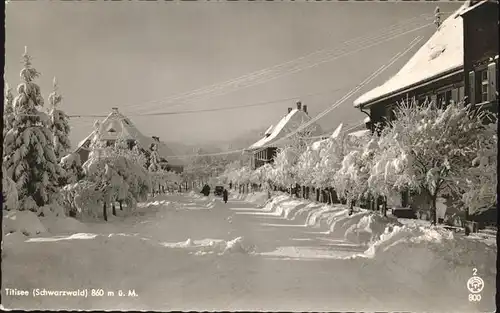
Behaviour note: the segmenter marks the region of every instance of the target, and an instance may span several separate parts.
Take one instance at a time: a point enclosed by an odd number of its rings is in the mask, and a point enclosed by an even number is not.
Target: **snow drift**
[[[235,192],[230,194],[231,199],[243,201],[251,203],[253,203],[258,206],[262,206],[266,204],[271,199],[268,199],[268,193],[264,191],[260,192],[254,192],[247,194],[240,194]]]
[[[255,246],[250,243],[243,237],[238,237],[232,240],[210,239],[196,240],[188,239],[184,242],[170,243],[165,242],[160,244],[169,248],[175,248],[188,250],[191,254],[200,255],[215,254],[222,255],[234,253],[238,253],[249,254],[255,252]]]
[[[4,233],[13,233],[18,232],[27,236],[32,236],[43,233],[47,232],[46,228],[42,224],[36,214],[30,211],[8,211],[5,215],[4,211]]]
[[[51,234],[65,234],[80,233],[84,233],[88,231],[88,227],[84,224],[76,219],[75,218],[62,216],[63,217],[42,217],[40,220],[41,222]]]

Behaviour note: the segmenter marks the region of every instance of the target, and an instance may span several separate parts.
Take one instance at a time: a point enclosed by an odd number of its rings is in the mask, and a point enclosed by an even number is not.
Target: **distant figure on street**
[[[208,185],[204,185],[204,186],[201,191],[201,193],[205,196],[209,196],[210,192],[210,187]]]
[[[223,194],[223,200],[226,204],[228,200],[228,193],[227,189],[224,189]]]

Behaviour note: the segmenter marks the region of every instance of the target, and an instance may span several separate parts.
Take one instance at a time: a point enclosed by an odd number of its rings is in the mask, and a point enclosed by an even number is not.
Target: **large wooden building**
[[[467,2],[436,27],[431,37],[410,59],[395,75],[383,84],[369,91],[354,101],[354,106],[370,116],[370,127],[374,124],[392,120],[394,116],[393,111],[399,102],[414,98],[418,101],[432,100],[439,105],[443,105],[452,101],[462,101],[465,97],[464,74],[464,59],[463,24],[461,14],[470,6]]]
[[[171,170],[177,172],[182,172],[183,166],[182,161],[173,159],[167,161],[167,157],[173,155],[173,152],[162,142],[155,136],[150,137],[144,136],[126,116],[119,112],[118,108],[112,108],[112,112],[102,121],[97,124],[95,130],[91,132],[88,136],[79,143],[75,151],[78,155],[82,164],[88,160],[91,149],[91,142],[97,131],[99,134],[98,139],[106,146],[113,145],[119,138],[127,141],[130,149],[135,145],[138,145],[140,149],[148,153],[155,144],[162,161],[162,167],[167,170]]]
[[[254,169],[262,166],[267,163],[273,163],[278,149],[289,143],[289,140],[282,139],[289,133],[298,129],[303,124],[311,120],[311,118],[308,114],[307,105],[302,105],[301,101],[296,103],[296,108],[288,108],[287,113],[274,127],[270,126],[265,132],[263,137],[255,143],[245,150],[252,154],[251,163],[251,167]],[[306,128],[309,130],[308,136],[318,136],[322,134],[322,129],[317,123],[311,123],[313,124]]]
[[[465,95],[469,102],[475,105],[492,111],[498,114],[498,99],[497,90],[499,45],[498,41],[499,29],[498,31],[499,24],[498,20],[499,16],[498,5],[498,1],[489,0],[487,1],[471,1],[470,7],[461,13],[464,31],[463,35],[464,47],[464,54],[465,90]]]
[[[474,104],[477,108],[486,109],[498,113],[498,93],[497,89],[498,69],[498,1],[467,1],[456,11],[440,24],[430,38],[393,77],[380,86],[371,90],[354,101],[354,106],[368,115],[370,121],[367,125],[373,132],[373,125],[394,119],[393,108],[401,101],[414,98],[419,101],[428,100],[434,101],[438,106],[444,106],[452,101],[461,101]],[[424,195],[411,195],[403,193],[398,206],[405,207],[410,204],[416,209],[426,209],[430,204]],[[447,205],[451,204],[450,199],[440,199]]]

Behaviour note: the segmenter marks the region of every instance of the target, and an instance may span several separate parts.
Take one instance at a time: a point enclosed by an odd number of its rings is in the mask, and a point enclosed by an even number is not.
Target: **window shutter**
[[[497,92],[496,83],[496,63],[490,63],[488,66],[488,101],[492,101],[496,100],[496,90]]]
[[[455,101],[454,102],[454,103],[458,103],[459,101],[459,92],[458,88],[454,88],[453,90],[452,88],[451,95],[451,100]]]
[[[469,103],[473,104],[474,106],[475,102],[475,88],[476,84],[475,77],[475,73],[474,71],[470,71],[469,74]]]
[[[430,97],[430,102],[435,105],[437,105],[437,96],[436,94],[432,94]]]

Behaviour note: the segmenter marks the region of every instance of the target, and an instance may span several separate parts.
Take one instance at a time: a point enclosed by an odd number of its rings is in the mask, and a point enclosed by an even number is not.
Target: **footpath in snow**
[[[133,214],[114,217],[107,223],[96,221],[82,223],[69,217],[55,216],[40,218],[29,212],[4,212],[4,229],[2,283],[5,288],[63,290],[103,289],[107,296],[89,298],[60,296],[28,297],[3,295],[3,305],[9,308],[44,309],[233,310],[338,311],[349,311],[476,312],[491,311],[494,307],[496,246],[494,241],[472,236],[468,237],[441,229],[384,218],[362,210],[349,217],[346,208],[341,205],[329,206],[291,197],[281,193],[268,202],[266,193],[257,193],[244,196],[233,195],[227,205],[217,198],[190,193],[161,196],[141,205]],[[485,284],[480,302],[468,302],[467,283],[475,268]],[[120,291],[125,292],[132,290],[139,296],[116,296]]]

